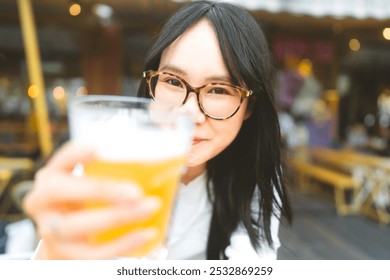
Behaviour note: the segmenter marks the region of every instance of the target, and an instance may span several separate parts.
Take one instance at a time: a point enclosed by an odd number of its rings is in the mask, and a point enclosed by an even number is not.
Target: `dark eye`
[[[183,85],[181,81],[177,79],[173,78],[168,78],[164,81],[170,85],[177,87],[183,87]]]
[[[220,87],[214,87],[210,89],[208,93],[211,94],[224,95],[224,94],[228,95],[232,94],[229,91],[224,88]]]

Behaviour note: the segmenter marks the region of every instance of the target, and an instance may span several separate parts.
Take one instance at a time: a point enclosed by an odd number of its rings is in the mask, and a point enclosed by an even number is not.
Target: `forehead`
[[[173,66],[183,71],[185,75],[205,78],[208,76],[223,75],[227,75],[227,70],[224,63],[218,41],[213,26],[206,20],[201,20],[175,40],[170,46],[166,48],[162,54],[159,68],[162,69],[168,66]]]

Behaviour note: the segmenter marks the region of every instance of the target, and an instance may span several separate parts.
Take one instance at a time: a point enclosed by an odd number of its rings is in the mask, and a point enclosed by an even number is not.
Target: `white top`
[[[206,259],[206,250],[209,228],[212,212],[212,206],[207,196],[206,179],[206,172],[195,179],[187,185],[181,184],[173,211],[172,222],[168,237],[167,246],[168,252],[167,259]],[[256,252],[251,245],[250,240],[244,227],[243,226],[234,231],[230,240],[230,244],[225,250],[225,254],[229,259],[250,260],[262,258],[263,259],[276,259],[277,250],[280,246],[278,235],[279,225],[279,220],[274,215],[271,219],[271,232],[274,243],[274,249],[269,248],[267,243],[263,245],[260,252]]]
[[[191,181],[188,185],[180,184],[173,211],[169,233],[168,234],[166,248],[157,249],[151,256],[146,257],[142,259],[162,259],[185,260],[202,260],[206,259],[206,251],[209,228],[212,214],[212,206],[208,198],[206,183],[206,172]],[[233,232],[230,240],[230,244],[225,250],[225,254],[229,259],[244,260],[264,259],[275,260],[277,256],[277,250],[280,246],[280,242],[278,237],[279,221],[277,217],[272,216],[271,221],[271,232],[274,243],[274,249],[268,247],[268,244],[263,244],[260,252],[256,252],[252,246],[245,228],[241,226]],[[259,207],[252,203],[252,209],[256,211]],[[39,244],[32,259],[34,259],[39,248]]]

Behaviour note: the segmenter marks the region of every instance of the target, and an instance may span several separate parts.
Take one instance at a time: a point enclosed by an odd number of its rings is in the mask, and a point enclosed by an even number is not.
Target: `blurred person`
[[[308,131],[303,123],[295,120],[292,115],[288,110],[278,110],[278,117],[280,125],[280,130],[283,148],[290,150],[307,145],[308,139]]]
[[[157,76],[185,95],[177,97],[179,105],[194,114],[195,125],[194,140],[187,159],[186,168],[177,195],[166,243],[168,259],[224,259],[263,258],[276,259],[279,245],[278,232],[281,216],[291,222],[291,212],[282,175],[280,153],[280,135],[277,113],[274,106],[273,93],[274,68],[266,40],[256,21],[244,10],[231,4],[208,1],[196,1],[185,6],[175,13],[168,21],[147,54],[144,67],[147,79],[140,84],[139,96],[151,98],[154,89],[150,79]],[[149,217],[159,210],[159,201],[155,198],[143,197],[140,186],[111,180],[100,180],[85,176],[73,176],[72,171],[78,163],[86,163],[94,158],[94,152],[71,144],[66,144],[56,152],[46,166],[37,173],[33,189],[27,196],[24,206],[27,212],[35,221],[42,240],[36,251],[36,259],[112,259],[119,256],[126,256],[154,236],[153,228],[137,232],[130,232],[115,240],[99,245],[89,243],[87,238],[97,231],[103,232],[119,224],[130,224]],[[237,104],[228,115],[218,117],[208,114],[209,107],[203,107],[202,97],[211,94],[237,96]],[[83,201],[100,200],[111,206],[92,210],[83,208]],[[214,107],[219,104],[207,104]]]
[[[306,121],[306,128],[308,132],[308,145],[312,146],[331,147],[333,142],[332,127],[332,123],[331,114],[329,108],[324,100],[317,100],[312,108],[311,114],[310,118]]]
[[[383,140],[385,142],[385,146],[383,147],[382,154],[388,156],[390,155],[390,87],[382,86],[378,97],[378,111],[379,123],[378,121],[379,127],[379,135]]]
[[[364,124],[362,123],[356,122],[347,129],[347,135],[346,148],[353,148],[359,150],[363,150],[367,148],[368,146],[369,140],[369,136],[366,128]]]
[[[306,119],[309,119],[312,115],[312,109],[315,105],[321,98],[321,94],[323,90],[322,86],[318,80],[314,75],[311,63],[305,63],[306,67],[304,68],[305,72],[300,74],[303,78],[301,87],[300,87],[296,96],[291,106],[291,111],[294,116]],[[302,60],[303,62],[306,60]]]
[[[299,72],[297,68],[299,64],[299,61],[297,57],[293,55],[290,55],[285,58],[284,67],[279,74],[278,89],[277,93],[278,97],[278,105],[282,108],[290,109],[293,104],[294,104],[295,100],[299,94],[304,82],[304,78]]]

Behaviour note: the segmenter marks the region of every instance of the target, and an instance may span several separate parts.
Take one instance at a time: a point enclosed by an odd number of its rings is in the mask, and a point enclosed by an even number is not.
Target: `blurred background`
[[[282,223],[280,235],[283,245],[279,252],[279,259],[390,259],[390,192],[389,188],[390,160],[390,0],[229,0],[246,8],[255,18],[264,31],[277,66],[278,82],[275,98],[280,117],[286,178],[295,214],[295,220],[292,226]],[[92,94],[108,94],[135,95],[141,76],[142,57],[149,43],[168,17],[188,0],[0,0],[0,254],[5,253],[13,258],[24,258],[34,249],[36,242],[34,224],[24,215],[21,201],[31,186],[36,170],[43,165],[57,147],[68,139],[67,102],[72,96]]]

